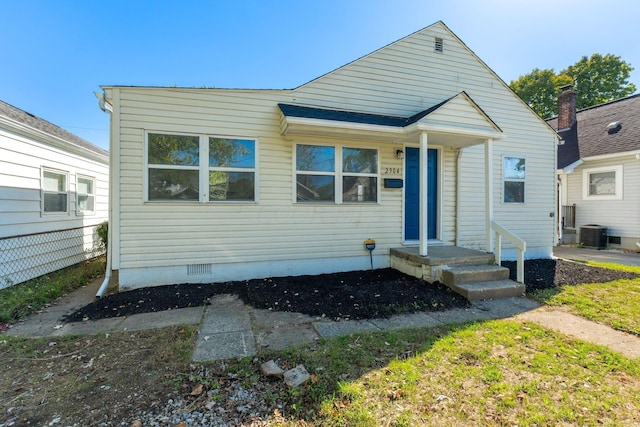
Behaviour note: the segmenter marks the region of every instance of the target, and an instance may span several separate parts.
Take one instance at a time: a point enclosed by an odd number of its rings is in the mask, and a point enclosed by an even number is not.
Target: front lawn
[[[591,320],[603,323],[616,329],[640,336],[640,279],[623,279],[602,283],[588,283],[576,285],[567,285],[533,292],[530,296],[537,300],[549,305],[565,307],[574,313]],[[587,263],[593,266],[634,273],[640,273],[640,267],[635,267],[616,264],[593,262],[591,261]]]
[[[319,341],[285,351],[269,352],[241,360],[195,363],[190,361],[197,334],[194,327],[181,327],[76,337],[32,339],[0,335],[0,357],[5,365],[0,377],[0,426],[17,425],[146,426],[229,425],[298,427],[321,426],[550,426],[640,426],[640,364],[603,347],[586,343],[543,328],[534,323],[508,319],[459,325],[360,334]],[[559,304],[583,316],[638,334],[640,279],[621,279],[598,284],[574,284],[534,293],[539,298],[551,304]],[[312,378],[298,388],[289,388],[280,380],[266,379],[260,372],[260,364],[273,358],[284,369],[303,364]],[[216,422],[201,424],[187,423],[205,415]]]

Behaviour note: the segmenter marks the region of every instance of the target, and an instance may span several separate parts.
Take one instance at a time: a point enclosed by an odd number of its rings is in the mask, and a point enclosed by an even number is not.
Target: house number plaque
[[[386,167],[382,168],[382,174],[385,175],[401,175],[402,173],[402,168],[398,167]]]

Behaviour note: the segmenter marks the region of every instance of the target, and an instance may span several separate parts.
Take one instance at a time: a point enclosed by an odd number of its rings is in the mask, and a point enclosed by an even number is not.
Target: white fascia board
[[[37,141],[46,143],[58,149],[84,157],[93,159],[108,165],[109,158],[108,154],[103,155],[72,143],[64,139],[60,138],[17,121],[4,117],[0,116],[0,126],[5,126],[9,130],[33,139]]]
[[[447,134],[467,136],[482,139],[504,139],[506,136],[503,132],[480,129],[461,126],[455,126],[431,124],[417,122],[405,128],[407,133],[423,132],[432,133]]]
[[[611,159],[620,158],[634,156],[640,154],[640,150],[633,150],[635,151],[630,151],[614,153],[599,155],[589,157],[585,157],[581,160],[588,161],[604,160]]]
[[[285,118],[286,127],[283,133],[287,133],[291,126],[310,127],[316,127],[358,131],[362,132],[383,133],[401,135],[405,134],[404,129],[399,127],[358,123],[339,121],[294,117],[289,116]]]
[[[581,159],[578,160],[568,165],[563,168],[558,170],[559,175],[560,174],[568,174],[573,172],[575,168],[579,166],[585,162]]]

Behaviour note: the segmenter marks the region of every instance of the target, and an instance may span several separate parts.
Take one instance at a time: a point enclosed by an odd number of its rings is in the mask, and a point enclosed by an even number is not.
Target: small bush
[[[96,231],[101,241],[102,245],[106,248],[107,248],[108,242],[108,221],[103,222],[97,226]]]

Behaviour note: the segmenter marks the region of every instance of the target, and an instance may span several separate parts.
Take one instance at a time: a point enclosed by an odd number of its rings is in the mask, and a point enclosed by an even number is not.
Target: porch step
[[[441,275],[442,282],[453,290],[471,301],[512,297],[517,296],[521,296],[525,291],[525,285],[509,280],[509,269],[501,266],[490,264],[483,264],[481,265],[458,265],[450,266],[442,270]]]
[[[478,282],[486,282],[496,280],[505,280],[509,278],[509,269],[507,268],[492,264],[482,264],[478,265],[454,265],[442,270],[442,280],[447,286]]]
[[[486,299],[494,299],[521,296],[525,291],[525,285],[509,280],[509,269],[494,264],[494,254],[453,246],[436,246],[429,247],[428,256],[421,256],[416,247],[392,248],[390,252],[392,267],[412,276],[431,282],[439,281],[471,301]]]
[[[516,282],[511,280],[492,280],[492,281],[468,283],[453,285],[454,284],[446,285],[456,292],[471,301],[475,301],[489,299],[496,299],[512,297],[521,297],[525,292],[525,285]]]

